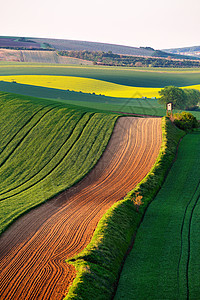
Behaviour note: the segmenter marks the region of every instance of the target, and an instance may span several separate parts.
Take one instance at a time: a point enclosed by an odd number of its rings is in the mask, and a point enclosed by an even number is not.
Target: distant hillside
[[[176,48],[168,49],[167,49],[162,50],[168,53],[173,54],[184,55],[191,56],[195,57],[200,58],[200,46],[193,46],[191,47]]]
[[[21,37],[5,37],[1,36],[0,39],[0,48],[15,49],[41,49],[45,48],[45,45],[43,45],[38,42],[31,40],[27,38]]]
[[[43,50],[41,51],[50,50],[69,50],[80,51],[84,50],[91,51],[98,51],[107,52],[111,51],[115,54],[128,55],[136,56],[157,57],[167,58],[170,54],[160,50],[155,50],[150,47],[141,47],[139,48],[113,44],[105,43],[93,42],[72,40],[58,39],[39,38],[21,37],[5,37],[1,36],[0,39],[0,48],[15,49],[23,50],[27,49],[31,50]],[[190,59],[192,58],[187,56],[183,57],[180,55],[174,54],[170,52],[171,58],[180,59]]]
[[[101,51],[105,52],[112,51],[112,52],[117,54],[132,55],[151,56],[154,54],[155,50],[151,48],[147,47],[148,48],[142,48],[132,47],[120,45],[105,43],[94,42],[80,41],[73,40],[51,39],[41,39],[35,38],[37,39],[32,39],[34,42],[39,43],[43,43],[44,41],[52,46],[57,50],[73,50],[80,51],[78,50],[97,51]]]
[[[42,63],[53,64],[80,65],[80,64],[87,65],[92,65],[92,62],[90,61],[85,60],[77,58],[62,56],[57,54],[57,51],[51,51],[31,50],[24,50],[4,49],[0,49],[0,61],[10,61],[25,62]]]
[[[167,58],[169,55],[170,54],[160,50],[156,50],[150,47],[133,47],[114,44],[95,42],[82,41],[72,40],[57,39],[35,38],[30,38],[29,40],[36,42],[34,43],[39,43],[42,45],[48,45],[52,47],[57,50],[69,50],[80,51],[84,50],[91,51],[97,51],[108,52],[112,51],[112,53],[117,54],[126,55],[141,56],[154,57],[158,57]],[[179,59],[191,59],[191,57],[184,56],[183,58],[181,55],[174,54],[170,55],[172,58]]]

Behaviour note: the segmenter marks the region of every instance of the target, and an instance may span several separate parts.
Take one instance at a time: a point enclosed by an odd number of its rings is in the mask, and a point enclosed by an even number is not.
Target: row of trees
[[[159,97],[158,102],[165,105],[169,102],[171,102],[172,103],[174,108],[179,109],[186,109],[191,110],[197,108],[199,103],[200,103],[200,91],[195,89],[184,89],[173,86],[168,86],[160,90],[159,92],[160,98]]]
[[[78,58],[86,60],[93,61],[94,64],[114,66],[138,67],[172,67],[170,68],[179,67],[200,67],[200,63],[197,59],[196,61],[192,60],[174,60],[170,57],[165,59],[164,58],[150,57],[132,56],[115,54],[110,51],[106,52],[100,51],[93,51],[81,50],[79,51],[72,50],[68,51],[58,51],[58,55]]]

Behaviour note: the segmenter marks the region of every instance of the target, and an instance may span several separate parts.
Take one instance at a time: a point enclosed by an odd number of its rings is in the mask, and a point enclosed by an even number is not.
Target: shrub
[[[199,126],[197,119],[191,113],[187,112],[181,112],[183,113],[178,113],[174,114],[174,124],[179,128],[187,131],[190,130],[195,129],[193,128],[198,128]]]

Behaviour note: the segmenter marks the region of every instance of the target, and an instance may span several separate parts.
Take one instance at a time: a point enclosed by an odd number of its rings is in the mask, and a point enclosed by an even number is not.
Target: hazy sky
[[[200,7],[200,0],[169,0],[165,1],[159,0],[114,0],[55,0],[12,0],[8,1],[0,0],[1,4],[0,35],[17,36],[43,37],[92,41],[112,43],[138,47],[141,46],[150,46],[157,49],[200,45],[200,19],[199,15]]]

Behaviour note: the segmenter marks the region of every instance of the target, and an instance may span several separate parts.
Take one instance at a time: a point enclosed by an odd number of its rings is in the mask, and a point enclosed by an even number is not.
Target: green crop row
[[[162,124],[163,138],[162,144],[159,155],[155,164],[149,174],[143,179],[141,183],[122,200],[114,204],[107,212],[100,221],[91,241],[85,249],[79,254],[74,257],[67,260],[67,262],[74,265],[77,271],[77,275],[65,299],[85,299],[89,300],[96,299],[111,299],[115,290],[121,266],[143,216],[148,205],[156,195],[162,184],[175,156],[178,142],[184,133],[172,125],[168,119],[163,118]],[[133,203],[133,197],[137,191],[143,196],[143,205],[138,212]]]
[[[83,109],[75,109],[62,104],[59,106],[55,102],[47,101],[35,98],[29,98],[8,94],[0,94],[0,105],[5,108],[2,114],[5,118],[0,123],[4,136],[9,135],[5,143],[1,142],[3,146],[0,155],[0,170],[1,174],[0,189],[0,232],[4,231],[7,226],[23,213],[58,194],[78,182],[92,169],[99,159],[106,147],[112,133],[118,115],[110,114],[106,114],[99,112],[87,112]],[[15,132],[9,128],[16,124]],[[19,107],[19,116],[17,113]],[[14,116],[11,114],[15,111]]]

